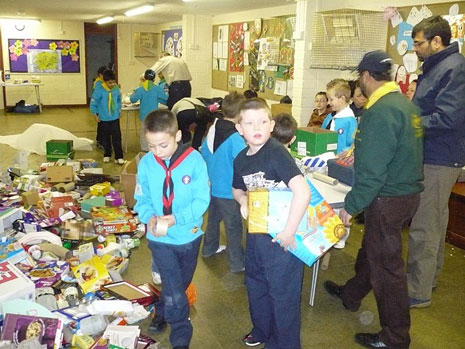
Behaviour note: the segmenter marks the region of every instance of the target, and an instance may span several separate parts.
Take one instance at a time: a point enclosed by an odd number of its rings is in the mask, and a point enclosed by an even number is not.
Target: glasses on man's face
[[[427,39],[426,40],[418,41],[419,42],[414,42],[413,45],[414,47],[418,47],[422,45],[424,43],[430,40]]]

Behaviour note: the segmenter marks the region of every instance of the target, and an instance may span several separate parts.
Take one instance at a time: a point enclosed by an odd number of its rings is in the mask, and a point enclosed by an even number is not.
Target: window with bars
[[[355,68],[365,53],[374,50],[386,48],[387,32],[387,23],[383,19],[383,12],[377,12],[352,9],[345,9],[336,11],[315,13],[313,19],[313,29],[311,59],[310,68],[347,70]]]

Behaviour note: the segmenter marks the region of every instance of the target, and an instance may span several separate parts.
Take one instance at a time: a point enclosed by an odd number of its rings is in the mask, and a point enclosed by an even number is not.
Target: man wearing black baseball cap
[[[355,138],[354,166],[355,174],[355,181],[351,191],[347,194],[344,207],[339,213],[344,224],[349,225],[352,216],[365,209],[365,232],[355,265],[355,276],[342,286],[327,280],[324,285],[329,294],[342,300],[344,307],[350,311],[358,311],[364,297],[373,289],[376,300],[382,329],[379,333],[356,333],[355,340],[360,344],[369,348],[408,348],[410,343],[409,329],[410,325],[409,304],[405,266],[402,254],[402,245],[401,232],[413,216],[418,207],[423,177],[422,169],[423,135],[417,108],[400,92],[396,83],[392,82],[390,73],[392,60],[384,51],[375,51],[365,54],[357,69],[360,76],[361,91],[369,98]]]

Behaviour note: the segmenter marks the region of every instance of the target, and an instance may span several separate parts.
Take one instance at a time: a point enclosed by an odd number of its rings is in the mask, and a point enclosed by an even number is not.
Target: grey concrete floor
[[[343,283],[354,274],[354,263],[363,232],[363,226],[354,225],[345,250],[331,250],[331,258],[328,270],[320,270],[318,279],[315,306],[311,308],[308,304],[312,268],[305,268],[301,310],[302,325],[301,334],[303,348],[359,348],[353,339],[356,332],[376,332],[380,329],[375,301],[372,292],[367,296],[358,312],[354,313],[346,311],[338,301],[327,294],[323,288],[323,282],[328,279]],[[228,267],[227,255],[224,253],[207,259],[199,258],[194,280],[198,295],[197,301],[191,310],[191,317],[194,328],[194,333],[191,345],[191,349],[245,348],[240,339],[251,329],[246,291],[243,281],[243,274],[230,274]],[[424,309],[412,309],[411,314],[412,323],[410,332],[412,339],[411,349],[440,348],[465,348],[465,332],[464,328],[465,310],[465,251],[446,244],[446,256],[443,274],[437,289],[433,294],[433,301],[431,307]],[[45,108],[41,115],[8,114],[0,110],[0,136],[21,133],[33,123],[46,123],[65,129],[80,137],[95,139],[96,126],[92,116],[87,108]],[[126,280],[138,284],[150,281],[150,252],[144,243],[132,253],[129,266],[123,276]],[[139,120],[134,124],[135,115],[130,113],[128,140],[128,151],[125,155],[126,160],[133,158],[139,149]],[[0,144],[0,164],[2,171],[11,164],[17,151],[8,145]],[[76,158],[92,158],[101,162],[103,154],[100,150],[95,149],[91,151],[76,151]],[[30,154],[29,159],[29,168],[37,168],[40,163],[45,161],[45,156]],[[121,166],[111,163],[102,165],[106,174],[119,175]],[[168,340],[169,328],[164,333],[154,336],[163,348],[170,348]],[[126,113],[122,114],[121,124],[124,146],[125,138]],[[142,332],[146,332],[149,320],[139,323]],[[404,232],[404,253],[408,239],[407,232]],[[221,238],[224,244],[226,239],[223,231]]]

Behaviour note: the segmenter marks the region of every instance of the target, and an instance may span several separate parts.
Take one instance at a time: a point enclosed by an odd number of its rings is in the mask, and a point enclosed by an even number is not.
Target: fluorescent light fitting
[[[42,22],[39,20],[35,19],[31,19],[13,18],[1,18],[0,20],[5,23],[18,24],[24,25],[31,24],[39,24]]]
[[[126,11],[124,14],[129,17],[138,15],[152,11],[154,9],[154,5],[142,5],[144,6],[137,7]]]
[[[108,17],[104,17],[97,20],[96,23],[102,25],[100,24],[105,24],[113,21],[114,19],[114,17],[110,16],[106,16]]]

